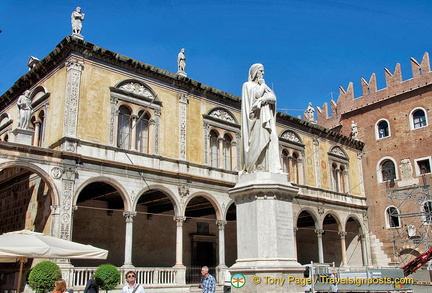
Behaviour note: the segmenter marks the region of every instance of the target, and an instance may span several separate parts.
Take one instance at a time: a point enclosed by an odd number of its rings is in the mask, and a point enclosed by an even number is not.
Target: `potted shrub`
[[[98,267],[94,274],[95,281],[97,286],[101,289],[106,290],[107,293],[108,291],[109,290],[113,290],[120,282],[120,273],[117,268],[113,265],[109,264],[103,264]]]
[[[60,269],[58,265],[53,262],[49,261],[43,261],[34,266],[31,270],[28,276],[28,283],[30,287],[38,293],[44,293],[49,291],[53,291],[55,286],[55,282],[62,277]]]

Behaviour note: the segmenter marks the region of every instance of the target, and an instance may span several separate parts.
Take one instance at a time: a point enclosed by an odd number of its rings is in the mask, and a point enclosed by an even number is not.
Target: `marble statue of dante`
[[[19,97],[17,104],[19,111],[18,124],[18,128],[24,129],[28,129],[29,127],[32,109],[31,105],[30,92],[31,91],[27,90]]]
[[[241,173],[265,172],[282,173],[280,161],[278,141],[278,136],[276,130],[276,97],[274,93],[265,83],[263,78],[264,72],[264,66],[258,63],[251,66],[249,72],[248,81],[243,84],[242,93],[242,127],[241,131],[243,150],[243,164]]]
[[[73,34],[77,34],[79,35],[81,34],[82,26],[82,22],[84,19],[84,15],[85,14],[81,13],[81,8],[79,7],[77,7],[75,11],[72,12],[71,16],[72,30]]]
[[[184,53],[185,51],[184,47],[179,53],[178,56],[178,72],[184,73],[185,72],[186,62],[186,58]]]

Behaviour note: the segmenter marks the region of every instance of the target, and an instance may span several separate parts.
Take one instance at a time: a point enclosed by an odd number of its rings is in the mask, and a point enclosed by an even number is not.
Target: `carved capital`
[[[187,104],[189,100],[188,94],[184,93],[179,93],[179,102],[185,104]]]
[[[325,231],[322,229],[315,229],[315,233],[316,233],[318,237],[322,237],[322,235],[323,235]]]
[[[76,70],[81,71],[84,69],[84,62],[75,59],[71,59],[67,61],[65,65],[68,71],[72,69]]]
[[[183,216],[175,216],[174,215],[173,220],[176,221],[177,227],[181,227],[186,220],[187,218]]]
[[[136,216],[137,213],[135,212],[129,211],[125,211],[124,210],[123,215],[126,219],[126,222],[129,223],[133,222],[133,217]]]
[[[339,235],[341,239],[345,239],[345,237],[347,234],[347,232],[345,231],[340,231],[342,232],[338,232],[338,236]]]
[[[225,226],[227,223],[227,221],[223,220],[217,220],[216,223],[218,226],[219,230],[223,230]]]

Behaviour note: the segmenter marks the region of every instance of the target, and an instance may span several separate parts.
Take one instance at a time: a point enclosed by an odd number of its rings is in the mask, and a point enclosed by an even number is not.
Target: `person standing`
[[[84,293],[98,293],[98,288],[95,281],[93,277],[91,277],[86,284],[86,286],[84,290]]]
[[[136,273],[133,271],[128,271],[125,276],[128,284],[123,287],[122,292],[123,293],[145,293],[144,287],[136,283]]]
[[[202,278],[202,282],[200,286],[202,289],[202,293],[215,293],[216,287],[216,282],[214,277],[210,274],[209,273],[209,269],[207,266],[203,266],[201,270]]]

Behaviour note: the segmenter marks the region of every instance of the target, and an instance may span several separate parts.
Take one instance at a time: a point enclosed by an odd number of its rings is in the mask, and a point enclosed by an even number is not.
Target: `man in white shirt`
[[[124,286],[122,290],[122,293],[145,293],[144,287],[136,283],[136,273],[133,271],[128,271],[125,276],[127,281],[128,285]]]

